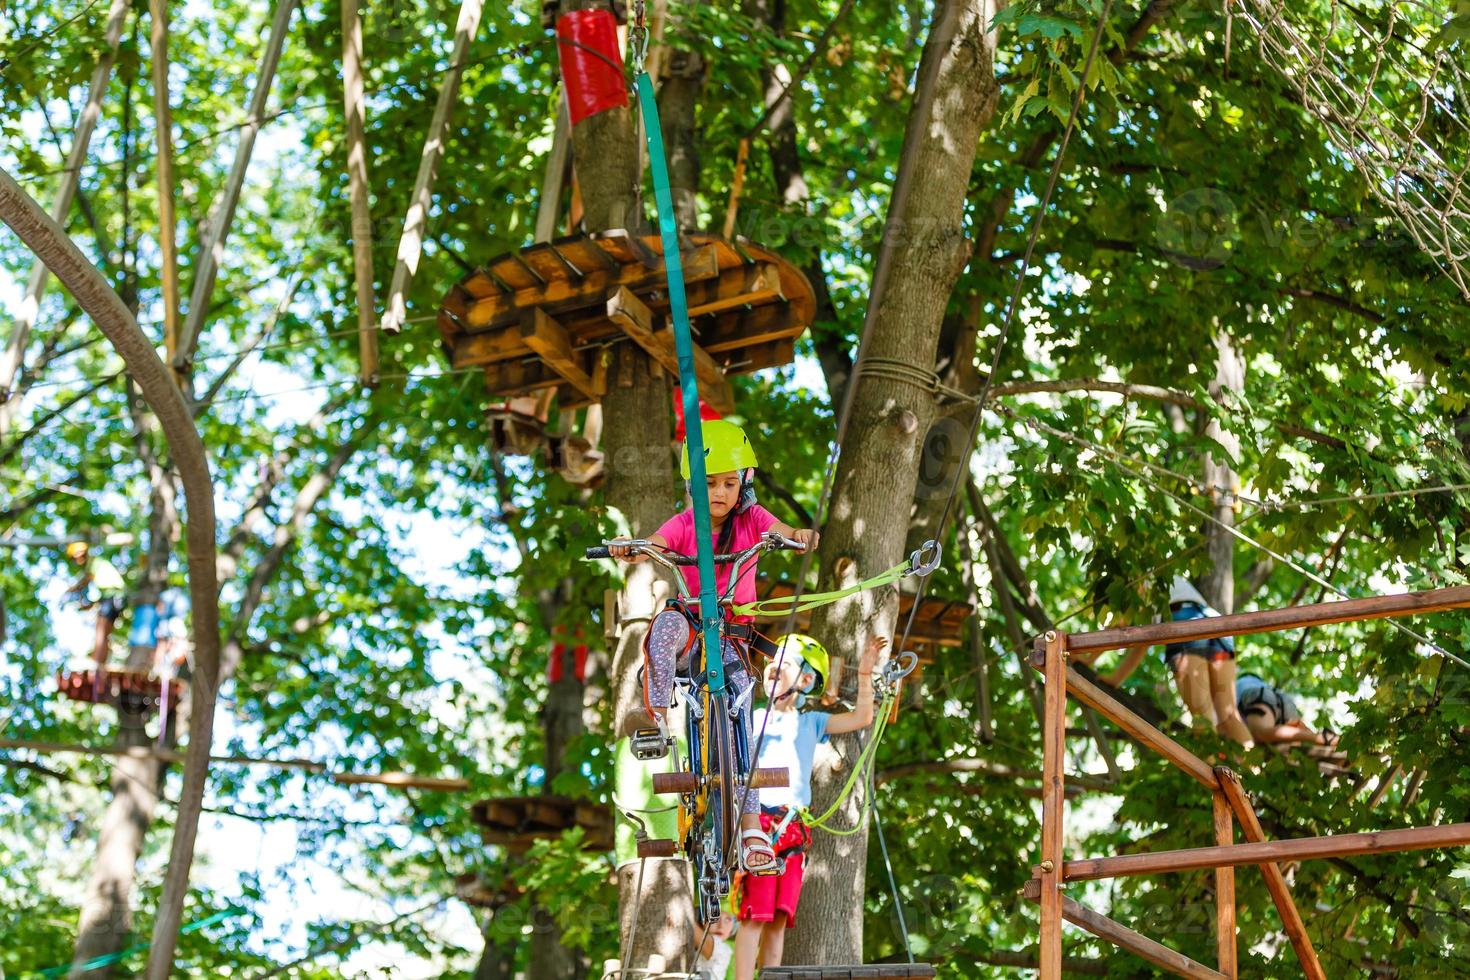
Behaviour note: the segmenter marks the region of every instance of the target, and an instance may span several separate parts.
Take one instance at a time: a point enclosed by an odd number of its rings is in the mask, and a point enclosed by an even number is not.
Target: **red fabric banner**
[[[627,87],[617,35],[617,26],[613,14],[607,9],[572,11],[557,20],[558,47],[562,75],[566,91],[571,122],[574,126],[591,115],[628,104]]]

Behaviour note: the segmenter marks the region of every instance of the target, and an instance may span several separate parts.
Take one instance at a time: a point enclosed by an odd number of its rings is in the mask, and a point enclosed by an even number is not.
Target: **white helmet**
[[[1171,607],[1178,604],[1188,602],[1196,603],[1202,607],[1208,608],[1209,604],[1193,584],[1185,577],[1181,575],[1176,575],[1171,586],[1169,601]]]

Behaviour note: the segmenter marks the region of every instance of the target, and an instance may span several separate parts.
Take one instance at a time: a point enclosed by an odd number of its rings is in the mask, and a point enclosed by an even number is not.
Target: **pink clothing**
[[[726,553],[738,552],[758,543],[762,535],[777,523],[775,516],[756,503],[742,514],[733,514],[726,519],[734,523]],[[694,556],[697,550],[694,526],[694,514],[692,507],[674,515],[659,528],[657,533],[666,541],[670,549],[682,555]],[[757,565],[753,562],[747,565],[734,589],[733,602],[739,604],[755,602]],[[697,598],[700,590],[700,577],[697,567],[680,568],[690,593]],[[728,584],[733,565],[716,565],[716,589],[718,595],[723,595]],[[720,535],[717,529],[711,537],[711,547],[717,547]]]

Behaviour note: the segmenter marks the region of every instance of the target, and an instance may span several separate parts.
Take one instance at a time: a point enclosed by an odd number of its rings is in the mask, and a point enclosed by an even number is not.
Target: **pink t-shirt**
[[[735,514],[726,519],[735,522],[725,554],[739,552],[757,543],[764,532],[771,529],[778,520],[767,510],[756,503],[742,514]],[[691,507],[674,515],[659,528],[657,533],[666,540],[670,549],[682,555],[693,556],[697,552],[693,508]],[[746,566],[735,588],[732,602],[739,604],[754,602],[756,598],[756,561]],[[697,598],[700,590],[700,577],[697,567],[680,568],[690,593]],[[722,596],[729,582],[733,564],[716,565],[716,592]],[[719,534],[717,529],[712,535],[710,544],[713,549],[718,546]]]

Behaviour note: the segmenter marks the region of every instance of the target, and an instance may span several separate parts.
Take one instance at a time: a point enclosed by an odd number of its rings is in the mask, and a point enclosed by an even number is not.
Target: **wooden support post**
[[[346,166],[349,184],[354,267],[355,292],[357,305],[360,365],[360,382],[372,388],[378,383],[379,364],[373,260],[373,237],[369,195],[369,181],[365,132],[365,101],[362,65],[362,26],[357,0],[341,0],[344,102],[346,125]]]
[[[1040,882],[1040,980],[1060,980],[1062,967],[1063,835],[1066,803],[1064,777],[1067,693],[1066,684],[1066,635],[1052,630],[1043,637],[1045,690],[1043,736],[1042,822]]]
[[[173,167],[172,119],[168,78],[168,35],[169,23],[168,0],[149,0],[150,24],[151,75],[154,92],[155,133],[157,149],[158,212],[161,286],[164,311],[164,339],[166,361],[172,365],[178,346],[180,306],[179,268],[177,254]],[[185,376],[174,369],[175,379],[181,384],[185,382]]]
[[[749,138],[742,138],[739,142],[722,234],[727,241],[733,240],[736,226],[739,205],[744,183],[749,150]]]
[[[566,94],[564,87],[558,99],[558,108],[551,148],[548,157],[539,198],[534,242],[550,242],[555,236],[561,197],[570,175],[571,156],[570,123]]]
[[[1282,920],[1283,927],[1297,955],[1307,980],[1327,980],[1279,864],[1269,863],[1260,864],[1267,888]],[[1266,837],[1255,811],[1247,797],[1237,775],[1226,767],[1220,767],[1215,770],[1223,793],[1241,827],[1244,838],[1251,843],[1265,843]]]
[[[1470,845],[1470,822],[1435,826],[1239,844],[1228,847],[1205,847],[1087,859],[1067,862],[1064,871],[1066,881],[1091,880],[1203,869],[1280,861],[1295,861]]]
[[[1209,968],[1069,898],[1062,897],[1062,916],[1069,922],[1176,975],[1201,980],[1227,980],[1226,975]],[[1023,895],[1034,902],[1043,892],[1036,879],[1031,879],[1024,888]],[[1043,947],[1041,964],[1045,965],[1045,947]]]
[[[110,80],[130,4],[129,0],[112,0],[104,32],[104,49],[90,77],[87,100],[75,126],[72,144],[63,167],[49,214],[53,220],[64,226],[80,182],[81,171],[101,112],[102,102]],[[26,290],[13,330],[0,357],[0,438],[4,437],[19,409],[20,397],[11,390],[22,367],[31,331],[36,323],[49,272],[45,264],[37,258],[32,263]]]
[[[607,303],[607,316],[636,343],[678,381],[680,374],[673,332],[665,326],[658,328],[654,322],[654,315],[640,299],[625,287],[619,287]],[[701,398],[723,415],[732,413],[735,407],[733,391],[721,368],[706,351],[697,344],[692,345]]]
[[[456,99],[469,45],[475,36],[481,16],[484,0],[463,0],[458,17],[449,69],[445,75],[422,151],[419,168],[399,243],[396,262],[381,328],[390,335],[400,332],[406,320],[406,293],[417,270],[427,232],[428,218],[437,166],[445,151],[450,113]]]
[[[572,347],[569,335],[561,324],[538,308],[533,308],[527,315],[520,328],[520,335],[523,342],[560,376],[586,397],[594,401],[600,400],[602,394],[590,374],[586,372]]]
[[[1101,688],[1088,681],[1074,670],[1067,668],[1067,688],[1078,700],[1102,713],[1138,742],[1164,757],[1212,791],[1217,788],[1217,780],[1211,768],[1202,760],[1130,710]]]
[[[1214,870],[1216,907],[1217,963],[1219,972],[1232,980],[1237,976],[1236,904],[1235,877],[1234,867],[1219,867]],[[1234,844],[1234,822],[1230,805],[1223,792],[1217,790],[1211,795],[1215,844],[1219,846],[1229,846]]]
[[[232,167],[220,195],[213,204],[207,229],[201,244],[185,321],[172,365],[177,372],[188,373],[203,325],[230,229],[252,155],[256,137],[264,121],[266,105],[285,41],[291,16],[298,0],[279,0],[257,74],[255,84]]]

